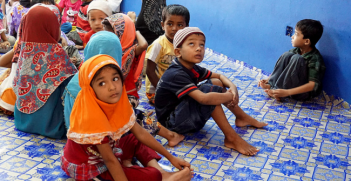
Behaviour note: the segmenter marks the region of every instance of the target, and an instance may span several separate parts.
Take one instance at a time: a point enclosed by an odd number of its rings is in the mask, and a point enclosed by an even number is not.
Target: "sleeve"
[[[63,9],[64,9],[65,5],[65,0],[60,0],[59,4],[57,5],[61,8],[58,9],[61,9],[61,13]]]
[[[160,58],[160,56],[162,53],[162,48],[161,44],[157,41],[150,45],[150,46],[147,50],[145,58],[146,60],[149,59],[154,62],[157,63],[157,62]]]
[[[198,89],[198,88],[195,84],[187,74],[177,73],[173,78],[173,79],[170,84],[170,91],[171,91],[180,99],[185,96],[189,94],[191,92]]]
[[[309,81],[311,81],[315,82],[315,85],[313,90],[314,92],[318,91],[318,90],[321,85],[322,78],[325,70],[325,66],[321,63],[321,61],[319,57],[313,57],[308,64],[308,77]]]
[[[196,65],[196,70],[199,74],[199,82],[200,82],[211,77],[212,73],[211,71],[207,69]]]
[[[317,58],[319,57],[315,57],[311,59],[308,64],[308,71],[309,81],[313,81],[317,83],[320,83],[321,79],[320,81],[320,75],[322,71],[324,71],[325,68],[324,67],[321,63],[319,59]]]

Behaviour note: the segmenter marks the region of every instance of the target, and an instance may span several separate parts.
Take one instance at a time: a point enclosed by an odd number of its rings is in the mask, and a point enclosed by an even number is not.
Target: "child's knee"
[[[222,81],[216,78],[211,78],[211,81],[213,85],[217,85],[218,86],[223,87],[223,85]]]

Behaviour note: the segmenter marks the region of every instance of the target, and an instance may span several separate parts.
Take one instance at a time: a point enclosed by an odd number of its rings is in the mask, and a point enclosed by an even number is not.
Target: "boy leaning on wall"
[[[318,96],[322,91],[322,81],[325,71],[325,67],[323,59],[320,53],[315,46],[323,34],[323,25],[318,21],[310,19],[305,19],[299,21],[296,25],[294,34],[291,41],[293,47],[296,47],[281,55],[274,68],[273,72],[268,79],[261,80],[258,82],[258,86],[262,87],[268,95],[280,101],[283,98],[289,97],[298,100],[306,100],[306,99]]]

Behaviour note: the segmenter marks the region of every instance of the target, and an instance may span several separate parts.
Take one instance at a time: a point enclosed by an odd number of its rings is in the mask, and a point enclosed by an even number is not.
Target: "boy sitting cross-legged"
[[[223,104],[235,114],[236,118],[236,126],[244,126],[251,125],[260,128],[268,125],[267,124],[256,120],[248,115],[238,106],[239,98],[238,92],[236,87],[228,78],[223,75],[216,73],[210,71],[195,64],[202,62],[205,51],[205,35],[199,28],[193,27],[187,27],[177,32],[174,38],[173,44],[176,57],[161,78],[157,86],[155,100],[155,107],[158,120],[161,124],[172,131],[182,134],[199,131],[206,123],[211,116],[223,132],[225,136],[224,142],[225,146],[234,149],[243,154],[248,155],[255,155],[259,150],[249,144],[238,135],[229,123],[220,104]],[[198,86],[199,82],[208,78],[208,81]]]
[[[315,46],[318,41],[321,37],[323,32],[323,25],[318,21],[309,19],[305,19],[300,21],[296,24],[295,31],[291,41],[294,48],[283,54],[278,60],[274,68],[273,72],[268,79],[262,80],[259,81],[258,85],[263,88],[268,95],[278,100],[282,98],[290,97],[297,100],[303,100],[318,96],[322,91],[322,81],[325,71],[325,67],[323,59],[320,53]]]

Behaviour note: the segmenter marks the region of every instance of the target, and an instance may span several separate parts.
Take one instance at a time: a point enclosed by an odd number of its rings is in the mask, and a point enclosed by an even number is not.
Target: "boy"
[[[146,75],[147,73],[146,82],[146,95],[148,98],[150,103],[154,104],[155,88],[160,78],[167,69],[175,57],[174,53],[173,44],[173,38],[177,31],[189,25],[190,18],[190,14],[187,8],[183,6],[179,5],[168,5],[162,12],[162,20],[161,24],[162,28],[166,33],[157,39],[148,47],[145,59],[147,62]]]
[[[85,47],[89,40],[92,35],[99,31],[102,31],[103,29],[102,21],[107,17],[111,16],[112,15],[112,11],[109,6],[107,2],[108,1],[101,0],[97,0],[90,3],[87,10],[88,17],[88,21],[91,28],[91,30],[87,33],[84,36],[83,46]]]
[[[278,60],[272,73],[268,79],[259,81],[258,86],[262,87],[269,96],[273,97],[279,101],[282,98],[290,97],[297,100],[305,100],[312,97],[318,96],[322,91],[322,80],[324,75],[325,69],[323,58],[315,46],[318,41],[321,37],[323,32],[323,25],[318,21],[309,19],[305,19],[300,21],[296,24],[295,31],[291,41],[294,48],[283,54]]]
[[[83,3],[80,8],[79,11],[77,19],[77,29],[76,34],[77,32],[79,36],[76,36],[77,39],[80,40],[81,44],[80,42],[79,45],[83,45],[83,41],[85,34],[91,30],[91,28],[88,19],[88,12],[87,12],[89,5],[92,1],[93,0],[82,0],[83,2]],[[82,49],[84,47],[80,46],[76,48],[78,48]]]
[[[165,72],[157,85],[155,101],[155,108],[158,121],[164,126],[172,131],[182,134],[199,131],[206,123],[211,116],[223,132],[225,136],[224,142],[225,146],[234,149],[243,154],[248,155],[255,155],[259,150],[249,144],[238,135],[229,123],[222,109],[221,104],[225,105],[233,112],[236,117],[236,126],[240,127],[250,125],[260,128],[268,125],[267,124],[256,120],[248,115],[238,106],[239,98],[238,92],[236,87],[228,78],[223,75],[212,72],[195,64],[203,61],[205,50],[205,35],[199,28],[193,27],[186,27],[176,33],[173,44],[176,58],[172,62],[170,66]],[[206,83],[198,86],[199,82],[208,78]],[[229,88],[228,92],[226,88]]]

